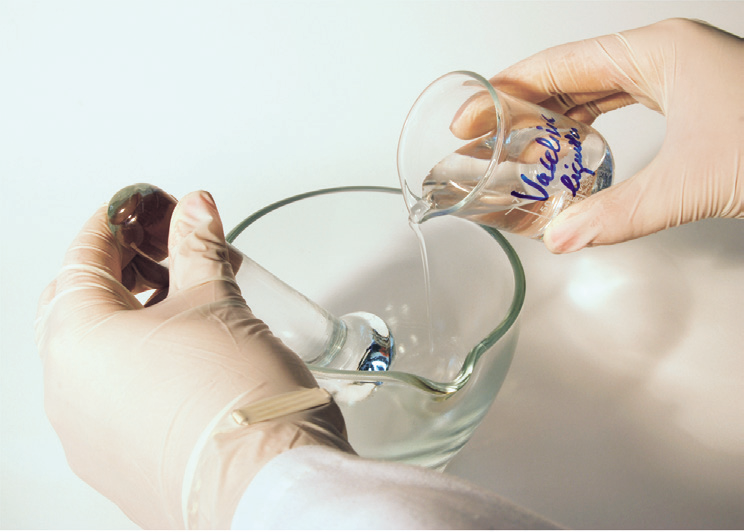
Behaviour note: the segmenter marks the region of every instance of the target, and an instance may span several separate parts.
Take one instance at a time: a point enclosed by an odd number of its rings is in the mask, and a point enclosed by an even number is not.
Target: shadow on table
[[[736,383],[744,373],[741,346],[740,299],[744,282],[744,223],[732,220],[708,220],[616,246],[591,249],[567,256],[551,256],[540,243],[511,238],[526,265],[528,290],[517,354],[500,395],[474,437],[446,471],[469,479],[571,528],[744,528],[744,460],[743,415],[723,416],[729,409],[739,413],[744,394]]]

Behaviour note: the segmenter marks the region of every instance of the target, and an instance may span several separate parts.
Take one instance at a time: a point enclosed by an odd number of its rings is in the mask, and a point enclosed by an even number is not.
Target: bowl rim
[[[393,370],[382,372],[334,369],[308,364],[308,368],[317,376],[363,384],[367,383],[402,382],[431,393],[449,395],[461,389],[468,381],[480,357],[511,329],[516,322],[524,303],[526,288],[526,280],[522,263],[514,249],[505,237],[496,229],[479,224],[475,224],[488,233],[501,247],[509,260],[514,278],[514,288],[511,303],[503,319],[488,335],[469,351],[457,375],[450,381],[443,382],[432,380],[407,372]],[[344,186],[325,188],[294,195],[270,204],[253,213],[238,224],[226,235],[227,242],[232,243],[246,229],[258,220],[283,206],[316,196],[346,192],[375,192],[404,195],[401,188],[358,185],[360,186]]]

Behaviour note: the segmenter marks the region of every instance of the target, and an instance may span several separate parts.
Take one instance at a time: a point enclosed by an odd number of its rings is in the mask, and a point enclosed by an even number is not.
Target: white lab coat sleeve
[[[319,446],[303,446],[283,453],[269,461],[253,479],[239,503],[232,522],[233,529],[516,529],[539,529],[558,528],[555,524],[515,505],[496,495],[453,476],[415,466],[364,459],[338,450]]]

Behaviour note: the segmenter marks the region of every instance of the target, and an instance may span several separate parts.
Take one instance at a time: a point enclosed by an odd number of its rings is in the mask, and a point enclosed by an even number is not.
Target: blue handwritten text
[[[541,115],[545,122],[545,127],[538,126],[537,129],[544,131],[547,135],[536,138],[535,142],[545,149],[543,156],[539,160],[540,164],[545,171],[538,173],[533,180],[521,173],[521,181],[528,186],[532,193],[525,193],[512,190],[511,195],[517,198],[533,201],[546,201],[550,196],[546,188],[555,180],[558,171],[557,167],[560,160],[561,143],[564,139],[573,150],[574,157],[571,166],[564,163],[563,167],[569,172],[560,174],[560,182],[575,196],[580,188],[583,174],[595,175],[593,171],[583,166],[582,144],[580,134],[577,128],[571,128],[565,135],[561,135],[555,125],[556,119]]]

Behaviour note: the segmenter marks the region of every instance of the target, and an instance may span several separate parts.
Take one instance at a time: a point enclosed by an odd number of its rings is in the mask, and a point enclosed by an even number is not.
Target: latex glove
[[[116,504],[136,523],[146,528],[229,527],[233,511],[250,480],[267,461],[285,450],[304,445],[324,445],[352,452],[346,440],[343,419],[335,403],[326,401],[305,364],[254,317],[241,297],[230,266],[220,218],[210,195],[196,192],[181,200],[172,217],[169,239],[170,287],[167,299],[145,309],[122,283],[122,270],[128,271],[129,285],[147,286],[147,280],[132,281],[131,252],[121,250],[107,228],[105,208],[98,211],[87,223],[66,254],[63,270],[42,297],[36,326],[37,344],[43,361],[46,412],[60,438],[73,471]],[[289,392],[316,390],[311,402],[328,404],[248,426],[239,425],[230,415],[234,409]],[[284,396],[280,401],[292,403],[298,396]]]
[[[545,244],[552,252],[571,252],[589,245],[613,244],[644,236],[663,229],[706,218],[717,217],[744,218],[744,43],[742,39],[702,23],[681,19],[672,19],[634,30],[554,47],[513,65],[490,80],[496,88],[589,124],[602,114],[633,103],[640,103],[667,116],[667,131],[663,145],[654,160],[634,176],[567,208],[548,227],[544,237]],[[457,117],[452,130],[467,138],[479,119],[478,108]]]

